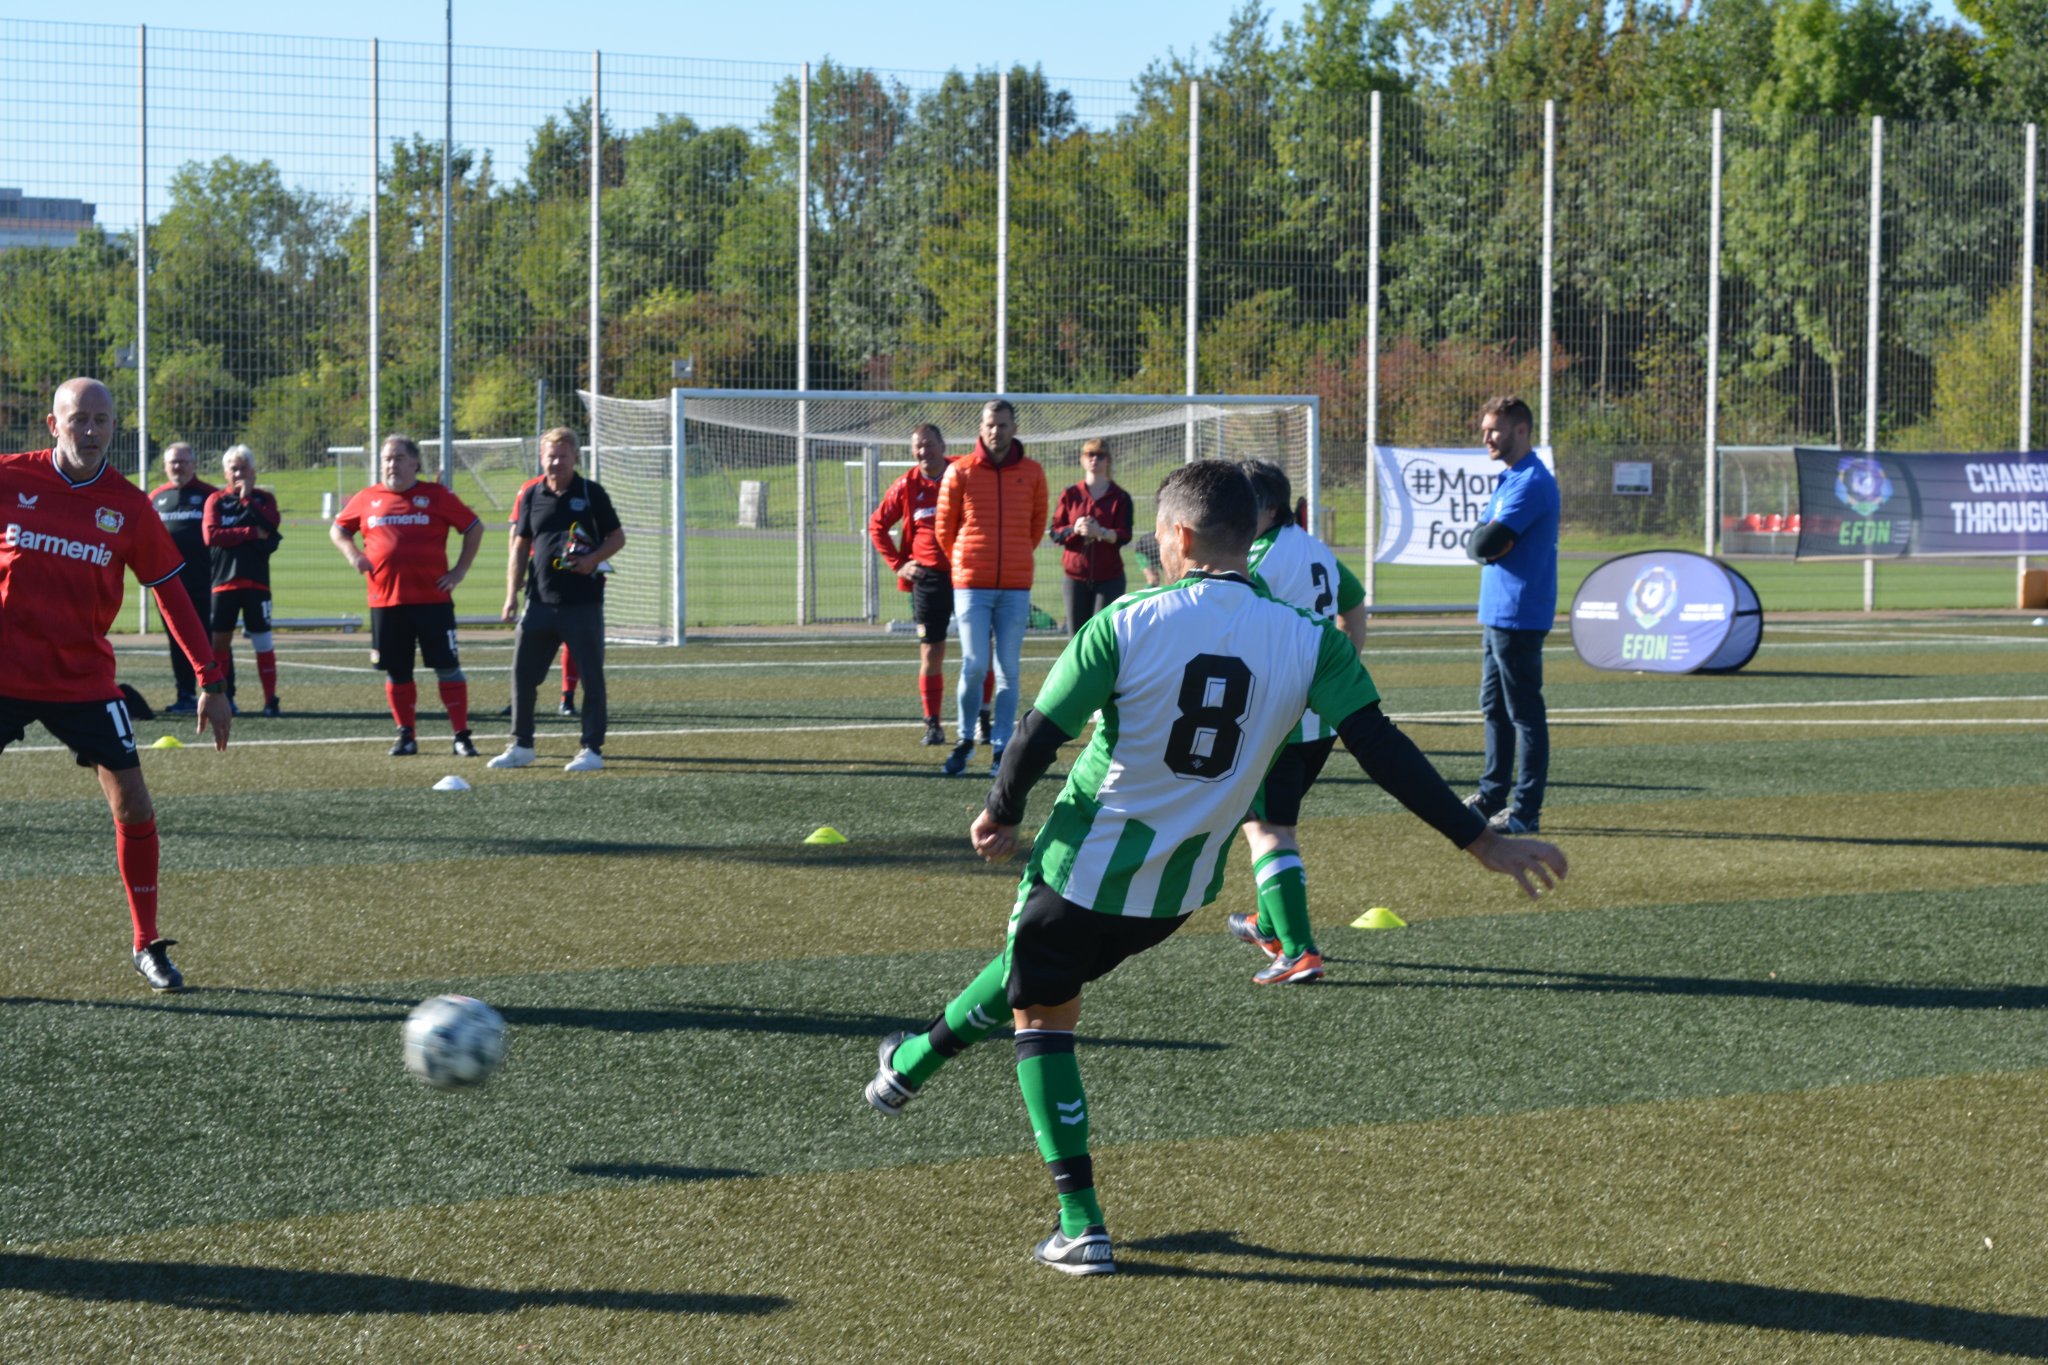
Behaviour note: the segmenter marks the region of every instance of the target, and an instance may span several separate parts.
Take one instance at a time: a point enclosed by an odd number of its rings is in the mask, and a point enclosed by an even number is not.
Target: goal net
[[[909,467],[911,434],[921,423],[936,425],[953,457],[972,451],[987,395],[676,389],[666,399],[638,400],[580,394],[590,414],[596,471],[626,522],[628,542],[607,597],[608,628],[665,640],[701,630],[883,626],[908,616],[908,603],[868,539],[867,520],[891,482]],[[1313,513],[1319,503],[1318,401],[1314,396],[1006,395],[1017,411],[1017,438],[1046,471],[1050,506],[1079,476],[1079,448],[1088,439],[1103,439],[1114,457],[1113,479],[1133,496],[1138,533],[1151,530],[1156,489],[1169,470],[1194,458],[1269,459],[1283,466]],[[1037,548],[1032,624],[1051,629],[1064,617],[1059,548],[1047,541]],[[1144,562],[1133,545],[1123,553],[1129,585],[1142,586]]]

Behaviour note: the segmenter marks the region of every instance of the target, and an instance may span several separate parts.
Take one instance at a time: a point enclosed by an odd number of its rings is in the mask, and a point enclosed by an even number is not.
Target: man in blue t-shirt
[[[1480,700],[1485,736],[1485,764],[1477,793],[1467,801],[1496,829],[1513,835],[1537,832],[1548,769],[1548,728],[1542,689],[1542,649],[1556,616],[1558,535],[1561,503],[1555,478],[1531,449],[1533,413],[1520,397],[1502,396],[1489,401],[1481,411],[1481,441],[1502,469],[1484,518],[1469,542],[1469,555],[1483,566],[1478,618],[1484,636]]]

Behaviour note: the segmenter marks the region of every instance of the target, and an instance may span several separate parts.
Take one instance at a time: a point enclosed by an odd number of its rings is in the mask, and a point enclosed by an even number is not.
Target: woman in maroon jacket
[[[1084,478],[1061,493],[1050,531],[1051,540],[1062,546],[1068,634],[1074,634],[1092,615],[1125,594],[1126,580],[1119,547],[1130,542],[1133,532],[1134,509],[1130,495],[1110,478],[1113,459],[1104,441],[1095,438],[1083,444],[1080,457]]]

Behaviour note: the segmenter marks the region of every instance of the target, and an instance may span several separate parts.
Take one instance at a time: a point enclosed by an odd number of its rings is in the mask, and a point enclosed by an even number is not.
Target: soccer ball
[[[407,1070],[420,1082],[439,1089],[454,1089],[482,1084],[500,1067],[505,1053],[505,1026],[502,1017],[486,1003],[468,996],[442,995],[422,1002],[410,1012],[403,1031],[403,1055]]]

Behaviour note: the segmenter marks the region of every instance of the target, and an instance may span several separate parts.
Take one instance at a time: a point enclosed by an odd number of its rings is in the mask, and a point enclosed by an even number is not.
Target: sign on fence
[[[1796,553],[1801,557],[2010,556],[2048,552],[2048,452],[1932,453],[1857,453],[1802,447],[1796,449],[1801,526]]]
[[[1480,523],[1497,484],[1499,469],[1483,448],[1440,449],[1375,446],[1375,464],[1381,496],[1381,534],[1374,558],[1380,563],[1471,565],[1467,549],[1473,529]],[[1547,446],[1536,451],[1545,466],[1555,472],[1553,453]]]

